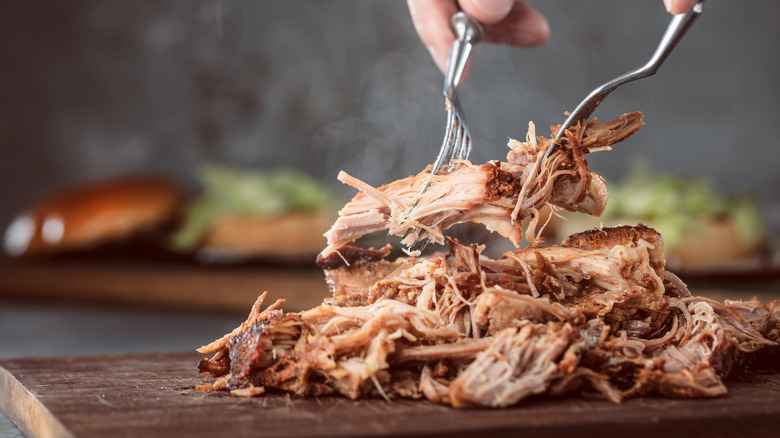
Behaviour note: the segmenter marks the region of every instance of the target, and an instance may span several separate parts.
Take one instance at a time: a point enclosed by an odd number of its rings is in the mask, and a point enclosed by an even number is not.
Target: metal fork
[[[464,12],[459,12],[451,16],[450,25],[456,36],[449,50],[443,88],[443,94],[445,99],[446,121],[444,138],[438,155],[433,165],[431,175],[439,174],[445,166],[450,167],[453,160],[464,160],[470,156],[472,149],[472,140],[465,116],[457,95],[457,88],[467,65],[474,45],[481,41],[483,34],[483,29],[478,21]],[[418,206],[422,196],[432,184],[432,179],[428,179],[423,185],[415,201],[405,212],[406,217]],[[409,229],[404,236],[405,239],[413,230]],[[457,163],[453,168],[457,169]],[[416,245],[416,241],[411,246]]]
[[[451,17],[451,26],[456,35],[456,39],[450,48],[444,81],[443,92],[447,117],[444,139],[439,153],[433,167],[432,173],[437,175],[445,164],[449,165],[452,160],[467,159],[471,153],[472,147],[470,132],[465,120],[465,116],[457,95],[457,88],[470,57],[473,46],[481,40],[483,33],[482,27],[477,20],[461,11]]]
[[[677,15],[673,17],[650,60],[643,66],[620,76],[600,86],[591,92],[575,109],[561,126],[553,140],[553,144],[548,148],[540,163],[539,172],[544,162],[551,156],[553,151],[559,146],[558,142],[568,128],[583,120],[587,120],[597,107],[610,93],[623,84],[654,75],[691,26],[702,13],[704,0],[700,0],[694,5],[693,9],[686,13]]]

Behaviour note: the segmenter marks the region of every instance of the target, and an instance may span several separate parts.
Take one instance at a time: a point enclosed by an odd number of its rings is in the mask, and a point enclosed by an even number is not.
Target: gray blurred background
[[[258,169],[282,165],[299,167],[351,195],[334,177],[342,169],[375,185],[419,171],[436,156],[443,133],[442,77],[414,32],[405,2],[398,0],[249,1],[245,0],[8,0],[0,3],[0,227],[4,228],[19,210],[62,186],[135,171],[165,173],[194,188],[193,169],[205,160]],[[646,127],[614,150],[589,157],[591,168],[613,180],[621,180],[630,162],[643,156],[657,169],[698,177],[708,176],[725,192],[756,191],[771,223],[780,225],[780,145],[774,132],[780,115],[780,2],[769,0],[708,0],[704,14],[656,76],[621,88],[595,114],[604,120],[638,109],[645,113]],[[670,18],[659,0],[530,0],[549,20],[553,37],[543,48],[523,49],[486,45],[477,47],[471,76],[460,91],[476,142],[474,162],[505,158],[507,137],[523,139],[531,119],[543,134],[597,85],[647,61]],[[89,310],[4,304],[0,317],[0,334],[8,335],[1,356],[125,352],[188,348],[232,328],[240,318],[129,311],[123,308]],[[0,436],[22,436],[0,412]]]
[[[338,187],[335,176],[342,169],[375,185],[419,171],[436,156],[443,132],[442,77],[414,32],[405,1],[291,1],[196,0],[136,1],[61,0],[4,2],[0,6],[0,148],[0,226],[5,226],[20,208],[65,185],[113,175],[144,171],[167,173],[192,187],[193,167],[204,160],[261,169],[281,165],[299,167]],[[605,120],[640,108],[648,125],[614,151],[591,156],[591,168],[618,181],[633,158],[644,156],[654,167],[695,177],[710,176],[724,192],[757,191],[768,216],[779,215],[780,149],[775,133],[780,93],[780,3],[768,0],[706,2],[704,15],[655,77],[620,88],[595,114]],[[544,48],[524,49],[487,45],[477,46],[471,78],[462,86],[462,99],[476,141],[475,162],[505,158],[507,137],[524,139],[529,119],[545,134],[595,86],[646,61],[670,19],[660,0],[539,0],[530,2],[548,17],[553,35]]]

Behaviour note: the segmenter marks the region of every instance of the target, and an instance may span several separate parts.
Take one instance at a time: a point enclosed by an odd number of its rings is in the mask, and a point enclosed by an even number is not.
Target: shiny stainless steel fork
[[[472,47],[482,39],[483,31],[481,26],[477,20],[463,12],[458,12],[451,17],[451,26],[456,35],[449,52],[444,80],[443,93],[445,99],[446,121],[444,138],[438,155],[433,165],[432,174],[439,174],[445,165],[450,166],[452,159],[459,160],[466,159],[470,156],[472,148],[471,136],[457,94],[457,88],[470,58]],[[430,187],[432,180],[428,179],[423,185],[420,191],[420,196]],[[419,204],[419,196],[414,204],[407,210],[407,215]]]
[[[610,93],[623,84],[654,75],[690,27],[702,13],[704,0],[699,0],[691,11],[673,17],[650,60],[643,66],[620,76],[600,86],[591,92],[576,108],[561,126],[554,139],[554,143],[548,148],[538,168],[541,172],[543,162],[551,156],[553,151],[558,147],[558,141],[569,128],[582,120],[587,120],[599,105]]]
[[[451,17],[451,26],[456,36],[449,50],[443,88],[443,93],[445,101],[446,119],[445,131],[442,145],[431,171],[432,175],[439,174],[445,166],[456,169],[458,165],[452,166],[452,161],[468,159],[472,150],[472,140],[465,116],[457,95],[457,88],[467,65],[474,45],[481,41],[483,34],[483,29],[477,20],[463,12],[458,12]],[[423,185],[415,201],[405,212],[406,217],[419,205],[421,197],[433,183],[432,179],[428,179]],[[404,237],[408,236],[413,230],[409,228]],[[416,240],[410,247],[416,244]]]
[[[473,46],[481,40],[483,33],[482,28],[478,21],[463,12],[458,12],[451,19],[451,25],[456,35],[456,39],[450,48],[444,81],[443,94],[445,99],[446,119],[445,134],[441,148],[433,167],[432,174],[438,174],[445,165],[449,165],[453,159],[458,160],[469,158],[472,148],[472,144],[470,132],[466,123],[465,116],[457,95],[457,88],[469,60]]]

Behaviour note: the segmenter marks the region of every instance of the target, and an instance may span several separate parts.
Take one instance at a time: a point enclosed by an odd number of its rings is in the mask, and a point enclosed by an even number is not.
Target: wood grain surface
[[[0,296],[25,299],[53,299],[148,306],[183,309],[203,309],[225,311],[248,312],[257,297],[265,291],[269,292],[268,300],[272,302],[280,298],[287,299],[282,307],[289,311],[298,311],[317,306],[329,293],[322,271],[315,266],[308,268],[244,268],[192,266],[169,264],[105,262],[65,261],[57,263],[32,263],[0,261]]]
[[[179,353],[0,360],[0,406],[28,437],[212,437],[216,436],[237,437],[369,436],[374,437],[453,436],[564,436],[569,438],[583,436],[659,437],[668,436],[777,436],[780,430],[780,374],[758,374],[729,380],[729,396],[712,399],[682,400],[658,398],[632,399],[619,406],[606,401],[579,397],[530,399],[511,409],[475,409],[459,410],[423,401],[350,400],[334,397],[304,399],[275,394],[248,399],[233,397],[225,393],[199,393],[193,387],[205,380],[196,370],[198,354]]]

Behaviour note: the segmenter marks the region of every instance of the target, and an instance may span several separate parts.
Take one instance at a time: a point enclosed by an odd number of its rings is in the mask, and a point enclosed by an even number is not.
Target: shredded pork
[[[692,295],[684,283],[665,267],[662,238],[654,229],[641,225],[592,230],[570,236],[561,245],[525,247],[492,259],[482,255],[484,247],[444,238],[440,232],[455,222],[475,219],[513,240],[520,237],[519,218],[538,214],[538,207],[548,202],[567,209],[599,214],[607,200],[602,179],[589,171],[582,157],[589,151],[606,148],[637,130],[642,118],[635,112],[610,122],[589,122],[567,132],[566,140],[539,173],[540,156],[551,143],[530,134],[526,143],[510,142],[509,161],[478,166],[463,162],[459,169],[441,175],[409,217],[403,216],[417,195],[423,174],[375,189],[343,174],[342,179],[362,191],[346,206],[329,234],[329,245],[317,261],[324,269],[332,295],[319,307],[297,313],[283,313],[277,302],[262,310],[265,294],[259,298],[246,321],[229,334],[197,350],[212,357],[200,360],[199,369],[217,379],[198,388],[203,391],[226,390],[237,396],[252,396],[275,390],[304,395],[340,394],[349,398],[372,397],[425,399],[458,407],[476,406],[505,407],[538,394],[586,393],[619,402],[628,397],[657,394],[675,397],[712,397],[726,394],[725,376],[749,366],[757,354],[775,349],[780,338],[780,301],[764,304],[754,300],[720,302]],[[410,228],[430,239],[446,241],[449,251],[428,256],[388,259],[390,248],[362,249],[346,245],[360,235],[383,228],[401,236]]]
[[[428,239],[441,244],[444,240],[443,231],[458,223],[476,222],[507,238],[517,247],[522,239],[521,219],[531,216],[535,218],[526,239],[534,243],[537,239],[534,233],[539,208],[548,203],[560,208],[600,216],[608,200],[604,179],[591,172],[583,157],[589,153],[606,149],[632,135],[643,125],[641,112],[634,112],[606,122],[591,121],[567,131],[555,153],[541,165],[543,153],[553,144],[552,140],[536,136],[534,125],[530,124],[526,143],[510,139],[507,161],[476,165],[463,161],[457,169],[438,175],[430,175],[430,166],[419,174],[376,188],[341,171],[337,179],[361,191],[339,213],[339,218],[325,235],[329,243],[320,255],[325,258],[360,237],[373,232],[387,230],[391,235],[405,236],[403,242],[408,245],[416,240]],[[428,179],[434,181],[421,196],[420,191]],[[554,135],[560,126],[552,126],[551,130]]]

